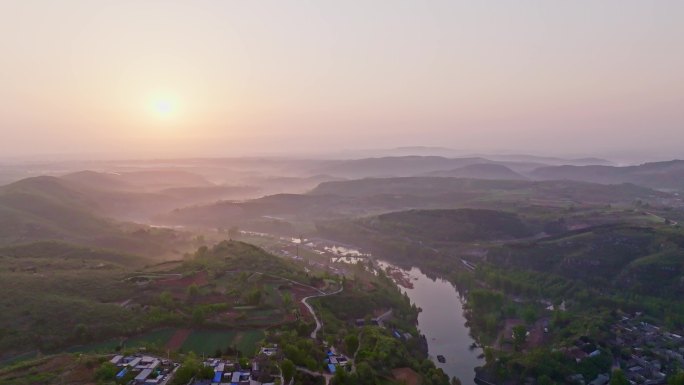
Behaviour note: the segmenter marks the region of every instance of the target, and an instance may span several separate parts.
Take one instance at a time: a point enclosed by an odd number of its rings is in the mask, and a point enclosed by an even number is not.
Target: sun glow
[[[152,101],[150,106],[153,113],[157,118],[168,119],[173,118],[177,114],[178,108],[178,102],[175,97],[165,96],[155,97]]]

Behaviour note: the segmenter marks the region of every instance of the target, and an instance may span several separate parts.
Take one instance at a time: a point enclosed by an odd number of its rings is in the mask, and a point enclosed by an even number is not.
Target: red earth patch
[[[192,331],[189,329],[178,329],[174,334],[167,343],[166,346],[169,349],[173,350],[177,350],[181,347]]]

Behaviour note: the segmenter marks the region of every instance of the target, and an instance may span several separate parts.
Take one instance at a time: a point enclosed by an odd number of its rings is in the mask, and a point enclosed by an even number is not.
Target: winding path
[[[304,367],[296,366],[296,370],[306,373],[312,376],[318,377],[322,377],[325,379],[325,383],[326,385],[330,384],[331,378],[332,380],[333,375],[326,373],[312,371]]]
[[[308,299],[315,298],[323,297],[332,295],[337,294],[343,291],[344,287],[342,283],[341,286],[337,291],[329,293],[325,293],[306,297],[301,300],[301,303],[305,305],[314,318],[316,324],[316,328],[311,332],[311,338],[315,340],[317,338],[317,334],[323,326],[319,318],[316,314],[313,308],[307,301]]]

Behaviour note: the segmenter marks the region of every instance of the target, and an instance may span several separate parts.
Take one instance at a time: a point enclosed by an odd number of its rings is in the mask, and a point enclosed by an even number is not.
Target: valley
[[[293,361],[301,381],[348,383],[361,371],[371,378],[392,382],[394,377],[422,378],[423,383],[446,384],[454,376],[460,383],[518,381],[531,376],[546,376],[557,382],[571,377],[592,380],[618,366],[634,365],[632,356],[669,362],[667,345],[658,344],[656,356],[634,354],[640,347],[620,345],[615,335],[622,322],[647,322],[675,335],[684,325],[683,310],[677,300],[681,293],[684,206],[677,192],[633,184],[614,185],[565,180],[535,181],[528,165],[490,162],[480,168],[481,158],[449,161],[408,157],[397,170],[422,176],[382,176],[379,167],[392,159],[370,161],[369,178],[348,180],[347,162],[332,162],[322,166],[314,160],[294,178],[311,178],[313,173],[325,171],[330,177],[304,191],[290,183],[280,184],[272,196],[249,187],[250,183],[214,179],[221,168],[215,165],[208,171],[193,163],[199,173],[170,171],[74,172],[59,176],[31,177],[0,187],[0,207],[7,213],[0,239],[0,270],[4,312],[0,318],[2,363],[8,367],[65,352],[98,356],[141,348],[183,359],[190,352],[204,356],[258,358],[259,347],[270,344],[298,345],[300,350],[284,349],[281,358]],[[352,370],[330,373],[323,361],[325,344],[335,347],[352,360]],[[591,348],[586,357],[574,363],[567,358]],[[345,346],[357,338],[364,353]],[[673,373],[675,366],[661,365],[665,377]],[[462,172],[429,170],[449,166]],[[507,166],[521,177],[504,173]],[[601,358],[588,357],[595,350]],[[387,356],[382,349],[397,351]],[[527,336],[515,337],[523,329]]]

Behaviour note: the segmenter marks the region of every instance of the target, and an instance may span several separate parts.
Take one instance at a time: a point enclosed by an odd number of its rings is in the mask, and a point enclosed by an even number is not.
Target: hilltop
[[[158,216],[157,221],[171,225],[229,228],[236,225],[257,231],[274,232],[296,235],[293,223],[310,223],[323,220],[358,217],[412,209],[478,208],[501,209],[538,206],[566,208],[572,206],[599,205],[632,205],[636,200],[655,204],[675,204],[679,198],[673,195],[630,184],[611,186],[583,182],[567,181],[490,180],[441,177],[403,177],[399,178],[373,178],[357,180],[323,182],[307,194],[278,194],[245,201],[226,201],[177,209],[167,214]]]
[[[473,164],[450,170],[429,172],[426,176],[454,177],[461,178],[483,179],[498,180],[526,180],[526,177],[518,173],[503,165],[495,164]]]
[[[654,188],[683,190],[684,186],[684,160],[672,160],[664,162],[645,163],[637,166],[627,166],[621,167],[600,165],[582,166],[569,166],[571,165],[542,167],[535,170],[530,174],[537,179],[558,179],[573,180],[605,184],[631,183]]]
[[[97,247],[114,249],[132,253],[143,253],[155,256],[174,254],[179,255],[181,250],[187,247],[189,235],[167,229],[151,228],[141,225],[116,221],[107,215],[108,210],[103,208],[101,202],[102,197],[74,187],[70,182],[54,177],[33,177],[0,187],[0,245],[13,245],[48,240],[63,241]]]

